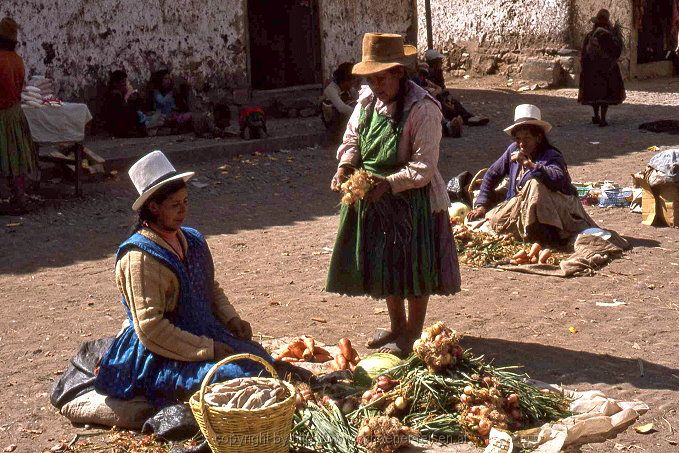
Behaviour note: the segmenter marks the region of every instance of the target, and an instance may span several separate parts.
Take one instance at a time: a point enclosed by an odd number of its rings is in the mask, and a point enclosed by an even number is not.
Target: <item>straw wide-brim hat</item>
[[[552,129],[552,125],[548,122],[541,119],[541,110],[537,106],[529,104],[521,104],[515,108],[514,123],[510,126],[504,129],[507,134],[511,136],[514,129],[523,125],[535,125],[541,127],[546,134]]]
[[[13,19],[9,17],[4,17],[0,22],[0,37],[16,42],[17,40],[17,35],[19,27],[17,23]]]
[[[371,75],[385,70],[399,66],[412,67],[416,61],[417,50],[414,46],[404,45],[404,40],[402,36],[398,34],[366,33],[363,38],[362,47],[362,60],[354,66],[352,72],[354,75],[363,76]]]
[[[162,152],[157,150],[146,155],[136,162],[130,169],[128,173],[139,195],[131,207],[135,211],[139,211],[149,198],[156,192],[165,185],[173,181],[181,179],[186,182],[194,176],[195,172],[187,172],[179,173]]]

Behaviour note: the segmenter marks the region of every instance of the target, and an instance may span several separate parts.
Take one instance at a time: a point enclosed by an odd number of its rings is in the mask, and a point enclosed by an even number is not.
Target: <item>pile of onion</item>
[[[453,330],[445,326],[444,322],[438,322],[423,330],[420,340],[416,340],[413,346],[414,353],[423,361],[431,373],[436,373],[442,370],[455,365],[463,356],[463,348],[458,344],[461,337]]]
[[[503,430],[512,429],[519,429],[523,426],[522,421],[522,415],[519,405],[519,395],[512,393],[504,396],[496,379],[487,375],[477,380],[479,385],[466,385],[454,409],[459,413],[459,422],[468,437],[478,443],[487,445],[490,432],[493,427]]]
[[[411,428],[404,426],[396,417],[381,416],[364,419],[358,431],[356,440],[357,444],[363,447],[370,453],[390,453],[395,451],[410,444],[409,436],[419,436],[419,432]]]

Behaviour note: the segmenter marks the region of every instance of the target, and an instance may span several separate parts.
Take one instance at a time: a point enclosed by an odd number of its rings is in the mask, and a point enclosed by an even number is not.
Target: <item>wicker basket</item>
[[[287,382],[278,380],[276,372],[270,364],[260,357],[249,354],[238,354],[226,358],[215,364],[206,375],[199,390],[189,399],[189,404],[202,433],[214,453],[287,453],[289,449],[289,440],[295,408],[295,388]],[[284,400],[262,409],[236,409],[211,406],[205,403],[204,396],[211,387],[209,383],[219,367],[231,362],[246,359],[261,363],[273,378],[254,378],[258,381],[263,382],[277,381],[288,389],[290,395]]]

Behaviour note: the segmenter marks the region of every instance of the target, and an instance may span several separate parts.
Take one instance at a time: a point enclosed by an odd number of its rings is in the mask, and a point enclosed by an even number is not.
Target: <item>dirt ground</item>
[[[603,443],[582,445],[581,452],[637,451],[660,452],[679,451],[679,361],[676,350],[679,339],[679,229],[646,227],[626,209],[587,209],[600,226],[614,229],[629,239],[635,248],[594,276],[566,280],[463,267],[463,291],[454,297],[432,298],[427,321],[442,320],[467,335],[464,344],[502,364],[520,364],[534,378],[576,389],[599,389],[615,399],[644,401],[652,408],[640,421],[653,423],[657,431],[644,436],[630,429]],[[114,254],[133,220],[130,206],[136,194],[124,173],[103,183],[86,185],[83,199],[54,201],[24,217],[0,217],[0,443],[0,449],[16,443],[18,451],[39,452],[86,430],[72,426],[49,405],[49,390],[81,342],[117,332],[124,317],[113,278]],[[307,333],[330,343],[345,335],[361,344],[374,329],[388,323],[384,303],[366,298],[346,298],[322,291],[337,222],[338,196],[327,189],[335,166],[333,149],[318,147],[202,163],[194,168],[205,187],[191,187],[191,212],[187,223],[207,235],[215,259],[217,277],[242,315],[260,334],[274,337]],[[526,102],[536,103],[555,126],[551,139],[564,153],[575,181],[612,180],[629,185],[631,173],[641,170],[652,155],[646,147],[679,145],[679,136],[638,132],[638,123],[658,119],[677,118],[679,78],[629,84],[627,102],[610,110],[608,129],[590,125],[590,110],[575,103],[575,89],[514,93],[501,79],[456,81],[453,91],[471,111],[491,117],[489,126],[464,129],[463,138],[443,140],[439,169],[446,180],[466,169],[474,171],[492,162],[510,142],[501,129],[512,122],[514,105]],[[597,301],[623,300],[627,305],[612,308],[596,306]],[[325,318],[326,324],[310,318]]]

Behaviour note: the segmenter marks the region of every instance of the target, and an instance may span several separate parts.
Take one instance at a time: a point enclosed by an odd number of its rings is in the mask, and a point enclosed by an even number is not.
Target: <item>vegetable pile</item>
[[[275,359],[287,362],[310,362],[323,363],[334,359],[328,350],[315,345],[315,340],[312,336],[304,335],[294,339],[281,351],[276,355]]]
[[[252,378],[243,378],[217,384],[210,386],[204,397],[206,403],[211,406],[216,407],[221,407],[229,409],[245,409],[252,410],[266,408],[283,401],[289,396],[289,391],[282,385],[273,381],[264,381]]]
[[[459,338],[455,331],[446,327],[441,321],[423,330],[422,337],[414,342],[414,352],[425,364],[430,372],[434,373],[454,365],[457,361],[463,357],[463,350],[459,344]]]
[[[559,254],[547,249],[542,250],[540,244],[529,244],[515,240],[511,234],[495,236],[484,232],[471,230],[464,225],[459,224],[453,226],[453,234],[455,239],[460,262],[472,266],[479,267],[506,264],[522,264],[537,263],[558,265],[565,256],[563,253]]]
[[[515,373],[515,367],[494,367],[482,358],[473,356],[469,350],[463,351],[458,342],[461,336],[440,321],[424,331],[413,352],[408,358],[373,378],[368,385],[343,384],[344,396],[328,396],[334,389],[325,387],[315,392],[307,387],[299,399],[291,441],[296,448],[332,453],[339,452],[390,452],[408,443],[408,439],[412,437],[447,443],[472,440],[479,445],[487,444],[491,428],[503,430],[515,430],[537,426],[569,416],[568,401],[562,394],[541,390],[528,383],[526,374]],[[358,364],[357,370],[361,368],[363,361],[376,360],[369,356]]]
[[[373,187],[373,183],[370,174],[361,168],[361,169],[354,171],[351,175],[345,182],[341,184],[341,190],[344,194],[340,202],[345,205],[350,205],[363,198]]]
[[[333,357],[331,353],[323,347],[317,346],[314,338],[308,335],[304,335],[294,339],[280,351],[275,356],[276,360],[288,362],[302,362],[323,363],[332,361],[331,365],[334,370],[349,370],[353,371],[360,358],[357,352],[353,347],[347,338],[340,339],[338,343],[339,353]]]

